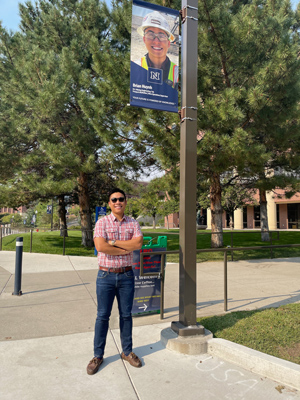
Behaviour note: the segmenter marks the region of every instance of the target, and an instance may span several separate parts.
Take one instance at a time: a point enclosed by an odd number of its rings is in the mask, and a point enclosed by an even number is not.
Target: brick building
[[[300,229],[300,193],[297,193],[290,198],[286,198],[284,189],[276,189],[276,192],[267,192],[267,202],[268,222],[270,230],[283,229]],[[233,219],[234,223],[234,229],[260,229],[260,208],[258,198],[258,192],[254,197],[256,204],[248,204],[241,208],[235,211]],[[223,218],[223,228],[229,228],[229,218],[224,211]],[[207,211],[207,228],[211,229],[211,213],[209,209]]]
[[[7,207],[4,207],[0,208],[0,214],[6,214],[4,213],[13,214],[18,214],[22,215],[27,212],[25,211],[27,210],[25,206],[22,206],[16,209],[11,208]]]

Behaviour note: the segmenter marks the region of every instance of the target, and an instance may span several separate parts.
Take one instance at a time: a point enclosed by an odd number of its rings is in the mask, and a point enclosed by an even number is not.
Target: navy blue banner
[[[140,0],[133,0],[133,5],[135,5],[152,10],[162,12],[166,14],[172,14],[177,17],[179,15],[179,11],[177,10],[171,9],[167,7],[162,6],[150,3]]]
[[[131,77],[130,100],[130,105],[146,108],[155,109],[173,112],[178,112],[178,91],[174,89],[162,81],[162,71],[155,69],[146,70],[131,61]]]
[[[130,105],[147,108],[173,112],[178,112],[179,59],[179,11],[144,2],[139,0],[133,0],[132,17],[131,52],[130,98]]]

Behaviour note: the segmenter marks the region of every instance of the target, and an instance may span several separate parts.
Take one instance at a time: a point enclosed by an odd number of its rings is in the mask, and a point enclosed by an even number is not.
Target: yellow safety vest
[[[176,83],[175,80],[175,70],[177,66],[171,60],[170,62],[170,67],[168,75],[168,80],[173,82],[172,87],[174,88]],[[145,56],[141,58],[141,65],[144,69],[148,70],[148,66],[146,58],[146,56]]]

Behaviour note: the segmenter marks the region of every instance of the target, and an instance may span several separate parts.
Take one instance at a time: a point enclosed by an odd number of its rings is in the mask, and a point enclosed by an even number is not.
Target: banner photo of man
[[[130,105],[141,107],[173,112],[178,112],[179,56],[179,11],[137,0],[133,0],[132,15],[131,54],[130,97]]]

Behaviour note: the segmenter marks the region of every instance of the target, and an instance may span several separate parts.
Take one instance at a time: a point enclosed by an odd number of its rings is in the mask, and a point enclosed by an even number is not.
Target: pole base
[[[204,334],[197,335],[191,336],[180,336],[176,333],[170,327],[161,331],[161,341],[164,346],[169,350],[178,353],[189,355],[196,355],[203,354],[207,353],[208,345],[207,341],[213,338],[213,334],[209,331],[204,328]]]
[[[186,326],[181,323],[181,322],[178,321],[174,322],[174,320],[171,324],[171,329],[180,336],[185,336],[183,337],[190,336],[205,335],[205,329],[202,325],[196,324],[197,325]]]
[[[19,292],[15,293],[13,291],[12,295],[21,296],[22,295],[22,291],[20,290]]]

